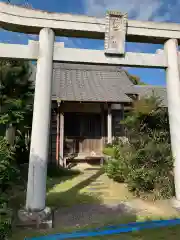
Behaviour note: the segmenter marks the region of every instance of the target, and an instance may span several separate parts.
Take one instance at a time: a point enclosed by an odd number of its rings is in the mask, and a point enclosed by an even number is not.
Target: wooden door
[[[81,140],[79,143],[79,152],[81,153],[85,153],[89,154],[93,153],[93,152],[97,154],[101,152],[102,147],[101,140],[101,119],[99,114],[82,114],[81,119],[81,123],[80,130]]]
[[[64,136],[65,134],[65,142],[64,144],[65,148],[64,150],[65,154],[68,153],[81,153],[89,155],[93,152],[97,154],[99,153],[100,154],[102,150],[101,129],[101,118],[100,114],[88,113],[65,113],[65,119],[64,123],[65,129]]]
[[[79,146],[80,132],[80,128],[81,124],[80,123],[80,119],[79,114],[75,113],[68,112],[66,113],[65,111],[64,116],[64,154],[67,155],[71,154],[75,154],[79,152]]]

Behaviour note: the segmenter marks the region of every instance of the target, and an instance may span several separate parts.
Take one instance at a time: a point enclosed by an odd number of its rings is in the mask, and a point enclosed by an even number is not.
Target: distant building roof
[[[153,95],[157,97],[162,101],[162,105],[166,107],[167,107],[168,103],[167,105],[167,95],[166,88],[164,87],[159,86],[145,85],[135,85],[134,87],[136,90],[136,95],[137,93],[140,97],[148,97]]]

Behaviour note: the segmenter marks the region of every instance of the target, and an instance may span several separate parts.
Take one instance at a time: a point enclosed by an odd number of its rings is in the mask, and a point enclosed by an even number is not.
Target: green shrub
[[[0,191],[1,193],[4,192],[10,187],[14,184],[14,182],[17,178],[18,174],[18,170],[15,164],[15,161],[13,157],[13,150],[8,146],[6,141],[4,138],[0,137]]]
[[[173,164],[173,159],[171,153],[170,139],[167,109],[160,107],[160,103],[156,98],[153,97],[141,100],[135,103],[135,105],[129,116],[123,121],[129,141],[123,144],[117,144],[114,147],[115,151],[114,158],[106,163],[105,170],[108,176],[116,181],[123,181],[127,183],[128,188],[138,196],[145,196],[146,194],[153,193],[154,198],[171,198],[174,194]]]
[[[4,138],[0,137],[0,239],[7,239],[11,231],[12,219],[12,213],[10,209],[8,209],[8,200],[9,202],[8,190],[13,187],[19,175],[17,174],[19,173],[16,167],[14,158],[13,153],[13,149],[10,148]]]
[[[125,147],[123,148],[120,144],[116,146],[114,146],[113,151],[114,149],[113,155],[114,153],[113,157],[112,157],[106,161],[104,168],[106,173],[107,173],[108,177],[118,182],[124,182],[128,173],[128,168],[127,163],[128,163],[127,159],[130,157],[128,156],[132,153],[129,151],[129,147],[127,144],[125,149]]]
[[[5,240],[9,239],[8,238],[12,232],[12,211],[10,209],[6,208],[0,208],[0,239]]]
[[[163,132],[156,132],[155,133],[145,137],[145,141],[140,144],[139,149],[135,149],[132,156],[129,160],[127,165],[129,170],[126,179],[126,181],[130,190],[135,192],[138,197],[141,193],[150,192],[154,192],[155,198],[170,198],[174,193],[172,169],[173,169],[173,159],[171,153],[171,147],[168,141],[168,137],[164,137],[169,133]],[[163,184],[166,182],[167,184]]]
[[[104,154],[108,156],[114,157],[114,148],[112,147],[105,147],[103,151]]]
[[[123,173],[122,165],[120,161],[116,159],[111,159],[105,166],[104,168],[109,178],[113,179],[115,181],[120,182],[124,182],[124,178]]]

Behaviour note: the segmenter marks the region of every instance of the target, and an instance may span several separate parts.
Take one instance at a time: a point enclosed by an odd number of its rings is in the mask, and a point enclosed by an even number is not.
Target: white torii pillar
[[[39,212],[45,209],[46,189],[47,166],[48,156],[49,140],[50,122],[51,114],[52,76],[53,62],[54,40],[54,34],[53,29],[45,28],[40,31],[39,40],[39,54],[37,63],[37,67],[35,88],[34,105],[33,116],[32,129],[31,142],[29,164],[28,180],[26,202],[26,210],[32,212]]]
[[[175,190],[176,198],[174,202],[175,203],[175,207],[180,207],[180,78],[178,54],[178,47],[177,40],[173,39],[169,39],[165,44],[165,48],[164,46],[166,57],[167,55],[167,64],[168,66],[166,70],[167,82],[167,93],[168,105],[169,119],[170,129],[171,143],[172,153],[174,160],[174,176]]]

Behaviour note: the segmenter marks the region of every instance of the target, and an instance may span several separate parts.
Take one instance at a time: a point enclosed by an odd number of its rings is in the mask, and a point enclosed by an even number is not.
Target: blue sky
[[[17,4],[22,4],[29,3],[33,8],[38,9],[55,12],[60,12],[76,14],[85,14],[91,16],[104,17],[107,9],[112,10],[118,10],[124,12],[128,12],[128,18],[131,19],[157,21],[175,22],[180,23],[179,13],[180,5],[180,0],[113,0],[11,0],[12,3]],[[128,71],[132,74],[138,75],[141,79],[143,81],[149,84],[158,85],[165,85],[165,72],[162,70],[154,69],[150,69],[128,68]],[[66,37],[59,38],[59,36],[55,41],[61,41],[65,42],[65,47],[80,48],[99,49],[103,49],[104,45],[103,41],[99,40],[80,39],[64,38]],[[15,33],[8,32],[0,29],[0,42],[18,43],[27,44],[28,39],[38,39],[38,36]],[[126,43],[126,51],[137,52],[142,52],[153,53],[159,48],[164,48],[160,45],[146,44],[130,43]],[[6,2],[6,0],[1,1]]]

